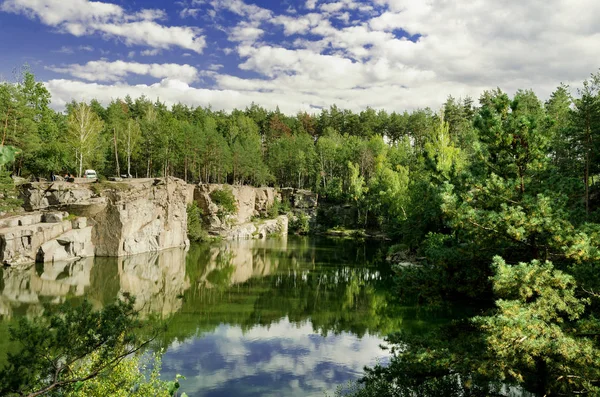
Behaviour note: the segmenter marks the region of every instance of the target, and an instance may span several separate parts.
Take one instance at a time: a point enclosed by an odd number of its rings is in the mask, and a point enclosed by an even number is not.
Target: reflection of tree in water
[[[315,332],[329,333],[351,332],[361,336],[367,332],[384,334],[398,325],[401,319],[392,319],[386,285],[387,281],[386,266],[380,267],[376,264],[380,248],[375,244],[362,244],[355,242],[290,237],[286,244],[276,241],[262,245],[258,242],[247,243],[241,242],[192,246],[188,254],[186,271],[192,287],[185,292],[183,307],[171,320],[165,345],[174,338],[182,340],[199,332],[210,331],[220,324],[233,324],[248,329],[258,324],[268,325],[287,317],[293,322],[311,321]]]
[[[286,315],[291,321],[298,322],[310,319],[315,331],[321,333],[349,331],[361,336],[368,331],[372,333],[386,333],[392,324],[387,312],[388,300],[387,292],[383,289],[380,272],[375,268],[353,268],[349,267],[334,269],[324,267],[309,271],[274,276],[269,280],[265,280],[271,288],[266,289],[255,302],[253,313],[249,319],[249,323],[269,324]]]

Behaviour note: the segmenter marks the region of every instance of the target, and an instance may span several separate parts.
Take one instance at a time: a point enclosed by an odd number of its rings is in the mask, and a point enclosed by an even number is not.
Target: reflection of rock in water
[[[166,316],[178,310],[181,306],[181,296],[190,285],[185,272],[185,259],[186,251],[182,249],[173,249],[165,251],[120,258],[86,258],[71,262],[59,262],[40,264],[24,269],[0,269],[0,316],[10,318],[16,315],[33,315],[42,313],[44,303],[56,304],[64,302],[67,298],[86,297],[96,308],[113,301],[122,293],[128,293],[136,296],[138,309],[146,314],[151,312]]]
[[[185,290],[189,289],[189,280],[186,275],[185,262],[186,251],[182,249],[173,249],[154,253],[149,253],[120,258],[118,269],[121,289],[120,293],[128,293],[136,297],[136,308],[145,314],[154,313],[164,317],[169,315],[180,309],[182,304],[181,298]]]
[[[226,286],[243,283],[254,277],[260,277],[272,274],[279,266],[281,257],[272,252],[285,251],[288,240],[284,237],[280,239],[266,240],[261,241],[251,240],[228,241],[218,245],[211,246],[208,254],[205,260],[207,261],[198,282],[205,287]]]
[[[90,284],[90,275],[94,262],[94,258],[85,258],[72,262],[58,262],[41,264],[37,270],[35,266],[24,269],[2,269],[2,283],[0,290],[0,315],[11,318],[16,309],[24,310],[24,314],[36,314],[42,311],[42,302],[59,303],[63,302],[67,296],[83,296]]]

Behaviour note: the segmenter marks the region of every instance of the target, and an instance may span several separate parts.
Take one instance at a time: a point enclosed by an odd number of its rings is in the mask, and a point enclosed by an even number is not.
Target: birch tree
[[[96,148],[99,136],[104,124],[97,114],[84,102],[75,104],[70,109],[68,121],[68,139],[72,144],[75,151],[78,167],[78,178],[83,174],[83,164]]]

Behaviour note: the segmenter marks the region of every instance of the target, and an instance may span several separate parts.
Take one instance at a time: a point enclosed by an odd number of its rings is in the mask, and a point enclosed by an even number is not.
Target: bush
[[[267,213],[268,218],[271,219],[275,218],[284,212],[282,212],[283,209],[280,201],[276,197],[272,205],[268,208]]]
[[[80,389],[84,383],[96,378],[100,382],[114,370],[124,360],[139,352],[157,336],[160,329],[147,322],[142,321],[134,307],[135,299],[127,294],[124,299],[105,306],[99,311],[94,310],[92,304],[86,301],[77,306],[72,306],[67,303],[46,309],[41,316],[34,319],[21,318],[17,326],[9,329],[10,341],[21,348],[17,353],[8,352],[6,365],[0,371],[0,395],[9,396],[40,395],[44,394],[59,395]]]
[[[236,200],[231,190],[227,189],[219,189],[214,191],[209,194],[211,200],[219,207],[219,211],[218,215],[222,220],[225,216],[233,214],[237,212],[237,205]]]
[[[203,212],[201,208],[199,208],[196,202],[194,202],[187,206],[187,233],[189,240],[195,242],[206,241],[208,238],[207,232],[203,229],[202,220]]]
[[[106,396],[121,397],[143,397],[147,396],[162,397],[169,397],[178,395],[180,374],[172,381],[160,380],[161,362],[160,355],[155,354],[150,358],[145,359],[139,355],[128,357],[121,361],[107,374],[77,384],[65,393],[65,397],[102,397]],[[84,375],[91,370],[90,365],[98,358],[95,352],[90,360],[74,371],[76,376]],[[180,397],[187,396],[183,392]]]
[[[290,230],[295,233],[300,234],[308,234],[310,231],[310,224],[309,220],[310,220],[309,216],[303,213],[301,213],[292,218],[290,225]]]
[[[281,201],[280,206],[280,213],[283,214],[289,213],[291,210],[291,205],[288,197],[286,197]]]
[[[0,170],[0,212],[11,212],[15,210],[20,208],[22,204],[22,200],[18,199],[18,194],[13,179],[9,176],[8,171]]]

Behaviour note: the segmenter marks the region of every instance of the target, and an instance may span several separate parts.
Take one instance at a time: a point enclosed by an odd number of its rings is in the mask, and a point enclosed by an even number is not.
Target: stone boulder
[[[32,263],[36,261],[41,262],[66,261],[94,255],[94,246],[91,239],[92,227],[85,227],[85,220],[78,218],[73,220],[67,219],[69,214],[65,212],[57,212],[23,214],[4,219],[0,223],[0,261],[11,265],[22,265]]]
[[[288,231],[288,217],[284,215],[285,216],[280,216],[275,219],[262,220],[254,222],[244,223],[246,224],[236,225],[230,229],[221,233],[221,237],[227,240],[256,239],[263,239],[270,235],[287,235]]]
[[[309,190],[296,189],[293,194],[293,200],[292,204],[294,208],[301,209],[313,209],[317,208],[318,202],[318,194],[317,194]]]
[[[281,199],[275,190],[276,189],[264,187],[262,188],[255,188],[255,215],[265,216],[270,208],[274,205],[275,199]]]
[[[278,198],[278,194],[275,189],[266,187],[257,188],[249,186],[214,184],[200,184],[195,187],[194,194],[194,200],[202,210],[205,222],[205,226],[210,234],[236,239],[242,236],[250,236],[256,231],[256,227],[253,228],[250,224],[253,218],[259,216],[266,216],[269,209],[274,204],[275,198]],[[237,211],[235,214],[225,217],[219,217],[219,206],[211,200],[211,193],[215,192],[213,191],[227,189],[231,191],[236,201]]]
[[[42,244],[38,250],[36,258],[36,262],[47,262],[68,261],[77,258],[89,257],[94,256],[94,246],[92,242],[92,226],[82,228],[69,230],[58,237]]]
[[[213,202],[210,196],[215,190],[230,190],[235,198],[237,207],[237,212],[230,217],[230,223],[235,224],[241,224],[249,222],[255,214],[256,198],[255,188],[250,186],[234,185],[212,184],[200,184],[196,186],[194,194],[194,199],[202,210],[205,217],[209,219],[211,228],[215,227],[217,228],[222,227],[222,220],[217,221],[216,216],[219,211],[219,207]]]
[[[93,185],[89,183],[76,184],[67,182],[55,182],[51,183],[31,183],[23,184],[20,188],[20,197],[23,201],[23,207],[28,211],[56,208],[63,208],[68,205],[75,204],[89,204],[98,201],[98,197],[92,188]]]

